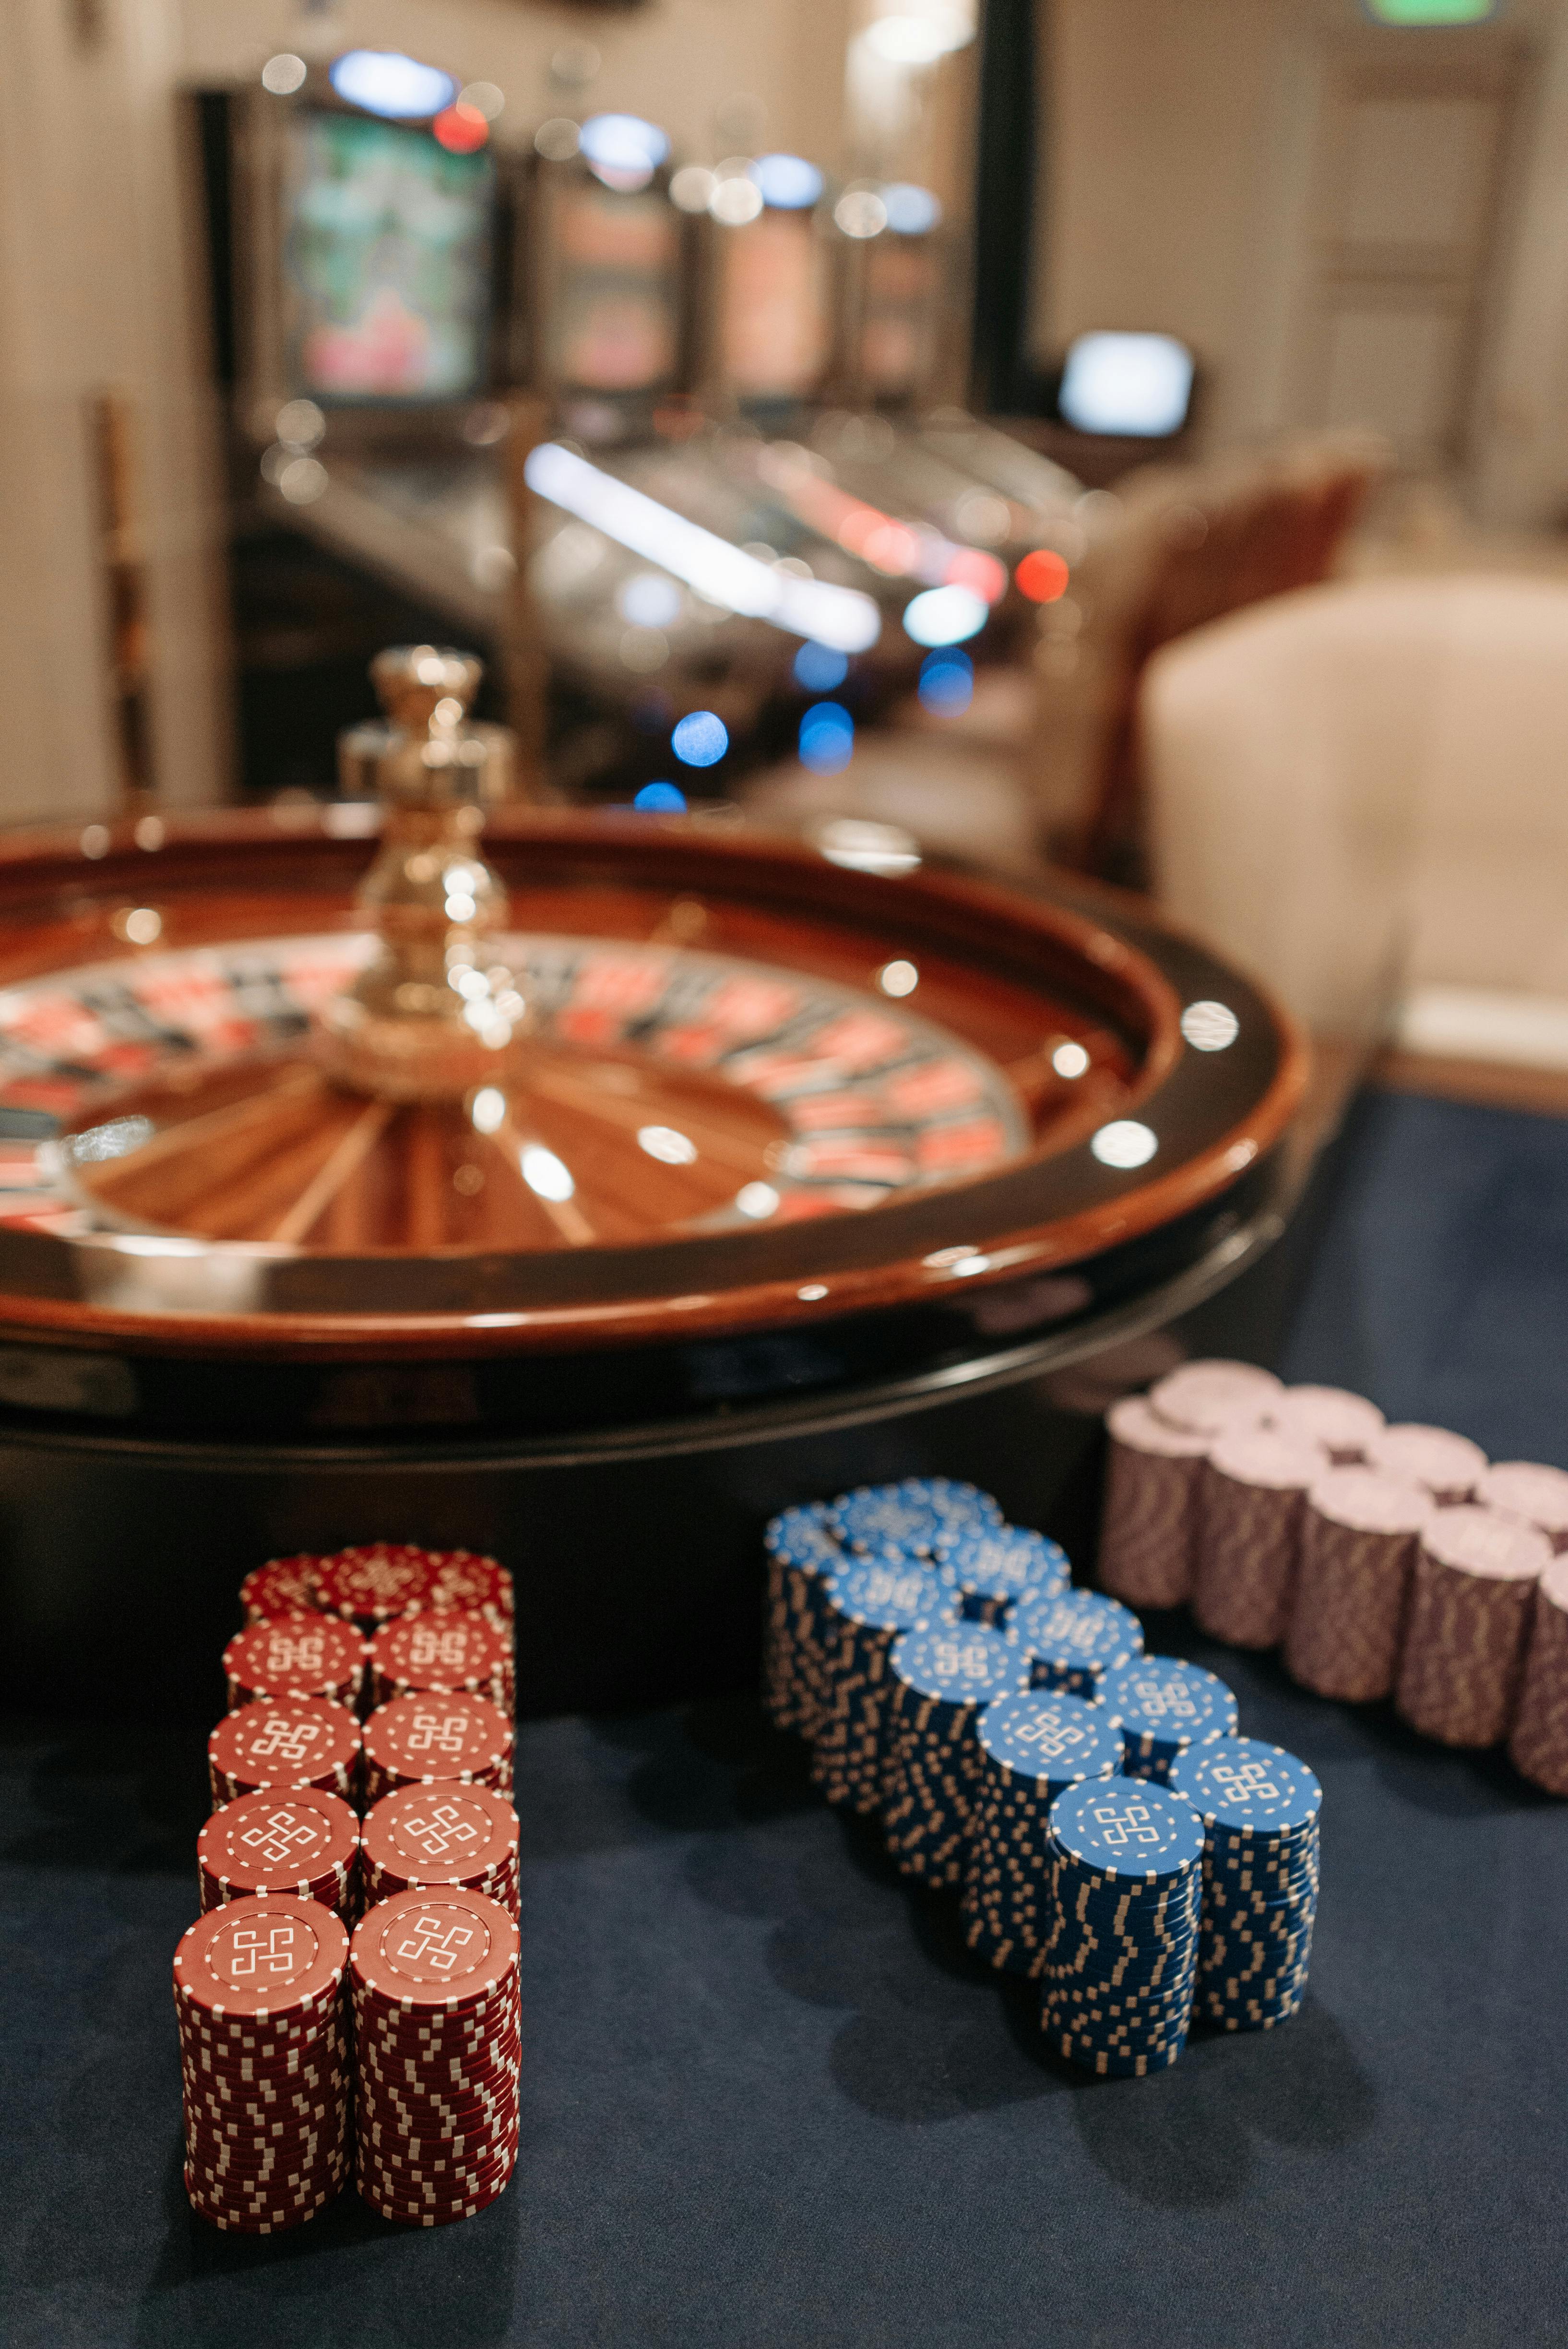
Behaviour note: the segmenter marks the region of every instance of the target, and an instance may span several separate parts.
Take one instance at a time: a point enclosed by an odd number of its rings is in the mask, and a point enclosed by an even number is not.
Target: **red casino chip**
[[[470,1889],[498,1901],[515,1916],[518,1910],[520,1829],[516,1812],[507,1798],[487,1786],[440,1785],[401,1788],[374,1805],[366,1817],[363,1865],[367,1900],[386,1899],[404,1891],[445,1886]]]
[[[370,1641],[368,1652],[374,1702],[379,1704],[408,1693],[468,1693],[486,1698],[510,1715],[515,1711],[511,1636],[478,1610],[440,1608],[405,1616],[385,1626]]]
[[[509,1793],[511,1785],[513,1737],[511,1724],[500,1709],[485,1698],[411,1695],[397,1698],[370,1713],[364,1728],[366,1799],[372,1803],[401,1786],[443,1782],[472,1783]]]
[[[358,1890],[360,1829],[357,1815],[339,1796],[313,1790],[282,1795],[266,1792],[242,1797],[213,1814],[199,1834],[197,1850],[202,1912],[247,1894],[288,1893],[322,1902],[342,1914],[352,1910]]]
[[[294,1612],[269,1617],[251,1624],[228,1643],[222,1659],[231,1710],[261,1698],[318,1698],[354,1707],[364,1682],[366,1648],[356,1628],[317,1612]]]
[[[479,1611],[489,1615],[503,1628],[510,1629],[514,1616],[513,1581],[510,1571],[492,1557],[465,1550],[424,1552],[430,1577],[428,1588],[417,1605],[423,1609]]]
[[[321,1699],[262,1699],[232,1711],[211,1733],[208,1745],[209,1775],[214,1806],[264,1789],[314,1789],[349,1797],[358,1789],[362,1740],[358,1723],[346,1707]]]
[[[314,1580],[324,1560],[318,1554],[302,1553],[270,1560],[245,1575],[239,1594],[244,1621],[251,1624],[269,1617],[314,1609]]]
[[[400,1892],[374,1905],[354,1932],[348,1966],[359,2048],[356,2113],[360,2194],[381,2215],[408,2223],[439,2223],[471,2213],[503,2189],[517,2158],[521,2063],[519,1937],[514,1920],[497,1902],[460,1887]],[[456,1824],[482,1831],[504,1847],[511,1832],[486,1803],[474,1804],[478,1816],[436,1819],[427,1792],[411,1804],[398,1798],[377,1834],[379,1846],[401,1852],[450,1837]]]
[[[261,2232],[302,2222],[341,2191],[347,2179],[350,2076],[346,2037],[344,1988],[350,1940],[342,1922],[324,1907],[294,1895],[271,1893],[238,1897],[188,1929],[174,1955],[173,1982],[180,2031],[187,2190],[193,2209],[217,2224]],[[341,1824],[327,1816],[325,1829],[340,1835]]]
[[[355,1622],[367,1634],[407,1609],[426,1600],[431,1582],[430,1554],[410,1545],[377,1543],[347,1548],[319,1559],[313,1585],[314,1603],[325,1613]]]
[[[178,2003],[219,2021],[231,2017],[286,2019],[319,2010],[336,1999],[343,1982],[350,1941],[341,1921],[315,1905],[284,1896],[240,1899],[188,1927],[174,1956],[174,1982]]]

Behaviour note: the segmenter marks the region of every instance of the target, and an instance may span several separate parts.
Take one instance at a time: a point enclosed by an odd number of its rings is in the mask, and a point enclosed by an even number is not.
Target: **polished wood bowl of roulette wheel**
[[[0,843],[0,1547],[8,1692],[201,1708],[241,1573],[267,1556],[383,1537],[495,1552],[517,1576],[520,1702],[528,1710],[645,1701],[743,1680],[756,1645],[760,1525],[774,1508],[867,1479],[924,1470],[976,1478],[1022,1521],[1047,1520],[1093,1425],[1058,1402],[1063,1375],[1193,1309],[1261,1254],[1291,1204],[1285,1141],[1304,1092],[1305,1050],[1284,1016],[1247,980],[1128,901],[1089,896],[1067,879],[1027,895],[830,843],[829,854],[715,818],[483,808],[467,709],[479,665],[418,647],[377,664],[391,718],[380,801],[138,820]]]

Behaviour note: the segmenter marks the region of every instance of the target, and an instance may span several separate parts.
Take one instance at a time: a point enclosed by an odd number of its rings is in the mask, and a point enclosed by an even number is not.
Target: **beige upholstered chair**
[[[1159,647],[1228,612],[1323,578],[1387,456],[1380,442],[1363,433],[1315,434],[1202,466],[1148,469],[1122,484],[1113,516],[1099,519],[1065,599],[1043,611],[1037,655],[1037,708],[1029,779],[1041,833],[1056,855],[1105,877],[1136,884],[1147,877],[1146,840],[1134,714],[1141,670]]]
[[[1148,667],[1140,700],[1140,730],[1155,891],[1173,916],[1274,984],[1319,1032],[1353,1034],[1380,996],[1475,989],[1495,999],[1568,999],[1568,584],[1491,574],[1377,580],[1312,587],[1209,626],[1166,647]]]

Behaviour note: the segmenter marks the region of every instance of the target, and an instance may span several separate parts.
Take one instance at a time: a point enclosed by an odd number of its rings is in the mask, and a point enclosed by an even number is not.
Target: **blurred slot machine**
[[[506,432],[507,297],[513,227],[505,178],[491,143],[490,117],[501,96],[487,83],[462,88],[442,69],[394,53],[351,49],[324,67],[290,56],[273,58],[233,111],[232,187],[238,360],[235,412],[273,512],[469,634],[490,639],[512,568],[504,501],[493,449]]]

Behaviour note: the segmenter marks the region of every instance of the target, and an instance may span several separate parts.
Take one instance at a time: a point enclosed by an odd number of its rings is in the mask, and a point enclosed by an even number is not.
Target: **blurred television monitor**
[[[493,293],[491,254],[496,175],[490,152],[449,152],[426,129],[352,113],[301,107],[284,126],[279,183],[283,365],[287,391],[323,404],[449,402],[476,397],[488,382]]]
[[[1189,419],[1195,367],[1191,351],[1176,338],[1161,333],[1096,331],[1078,336],[1068,348],[1057,396],[1058,413],[1066,424],[1085,434],[1147,439],[1169,438],[1181,431]]]

